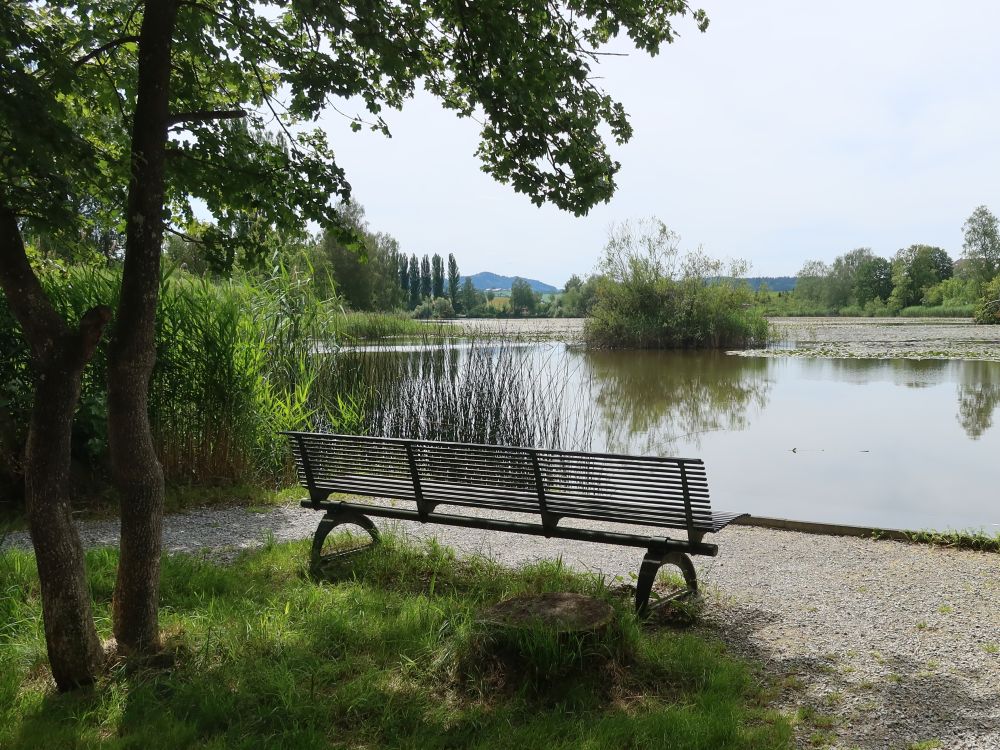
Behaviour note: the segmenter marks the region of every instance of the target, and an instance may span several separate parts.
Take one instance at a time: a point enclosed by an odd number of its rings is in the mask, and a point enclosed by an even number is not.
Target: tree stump
[[[582,594],[562,592],[537,594],[522,594],[500,602],[488,608],[479,619],[486,624],[510,628],[542,627],[558,633],[596,633],[606,628],[613,618],[615,612],[608,603]]]

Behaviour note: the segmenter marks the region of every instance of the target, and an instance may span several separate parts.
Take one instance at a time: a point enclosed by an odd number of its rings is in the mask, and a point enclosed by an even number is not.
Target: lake
[[[347,368],[356,372],[377,371],[379,416],[368,428],[374,433],[507,443],[520,442],[576,449],[652,455],[701,457],[706,461],[714,507],[774,517],[903,529],[1000,529],[1000,362],[934,359],[849,359],[664,352],[588,351],[576,345],[550,341],[492,342],[388,348],[341,353]],[[517,425],[497,428],[498,413],[519,412]],[[508,392],[480,410],[488,393]]]

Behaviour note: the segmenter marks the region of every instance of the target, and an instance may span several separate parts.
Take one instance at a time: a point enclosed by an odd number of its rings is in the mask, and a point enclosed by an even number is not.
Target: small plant
[[[981,529],[977,531],[938,531],[928,530],[912,532],[906,534],[912,543],[917,543],[962,549],[969,549],[987,552],[1000,552],[1000,533],[991,533]]]

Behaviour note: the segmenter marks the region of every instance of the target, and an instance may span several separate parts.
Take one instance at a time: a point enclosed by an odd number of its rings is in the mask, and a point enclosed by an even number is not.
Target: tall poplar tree
[[[454,308],[457,309],[458,305],[458,301],[460,280],[460,275],[457,262],[454,255],[450,253],[448,257],[448,295]]]
[[[409,305],[410,309],[416,308],[420,303],[420,270],[416,254],[412,254],[409,261],[408,271],[409,279]]]
[[[432,289],[432,282],[430,260],[426,253],[420,261],[420,291],[421,299],[425,299],[431,297]]]
[[[398,276],[400,289],[403,291],[404,298],[408,299],[409,295],[409,262],[407,257],[401,253],[398,257]]]
[[[445,281],[444,272],[444,265],[442,257],[436,253],[432,256],[431,263],[432,286],[431,295],[435,298],[440,298],[444,296],[444,285]]]

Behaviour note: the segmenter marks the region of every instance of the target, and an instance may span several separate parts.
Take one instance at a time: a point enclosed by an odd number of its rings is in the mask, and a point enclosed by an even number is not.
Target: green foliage
[[[420,262],[419,285],[419,290],[421,299],[429,299],[432,295],[432,284],[431,267],[429,257],[425,253]]]
[[[976,279],[962,276],[954,276],[928,288],[924,292],[922,304],[927,306],[960,307],[968,308],[974,305],[982,295],[982,286]]]
[[[897,312],[898,317],[913,318],[968,318],[973,316],[975,309],[973,305],[961,305],[939,306],[920,305],[903,308]]]
[[[526,314],[530,315],[535,312],[536,307],[540,301],[540,297],[536,294],[527,281],[521,278],[516,278],[511,285],[510,302],[511,310],[514,315]]]
[[[870,255],[857,265],[853,278],[853,299],[861,308],[874,301],[885,302],[891,294],[892,288],[892,274],[891,265],[888,260],[877,256]]]
[[[333,342],[352,328],[337,308],[315,298],[308,279],[285,274],[262,280],[247,278],[216,283],[179,272],[163,279],[158,315],[157,361],[151,384],[149,404],[154,436],[166,475],[171,482],[276,482],[287,477],[287,447],[276,431],[308,427],[320,423],[350,429],[357,416],[330,388],[313,388],[334,376],[334,358],[316,354],[316,342]],[[101,347],[86,372],[73,434],[76,457],[99,474],[106,457],[106,344]],[[65,270],[52,267],[41,274],[48,293],[66,319],[76,319],[97,303],[114,304],[121,276],[114,272],[80,268]],[[6,385],[0,411],[11,424],[18,453],[23,443],[33,387],[27,369],[27,350],[0,297],[0,339],[10,344],[7,357],[0,361],[0,378]],[[19,462],[9,454],[3,460],[9,470]]]
[[[975,209],[963,226],[963,259],[968,265],[968,275],[983,284],[987,283],[1000,273],[1000,230],[997,217],[983,204]]]
[[[460,116],[482,119],[479,153],[485,171],[539,203],[547,201],[579,215],[612,196],[619,164],[609,157],[604,133],[622,144],[633,134],[622,106],[594,85],[592,69],[600,48],[625,33],[636,47],[653,55],[675,39],[674,19],[691,14],[698,29],[707,29],[707,16],[681,2],[629,2],[610,5],[574,3],[571,13],[553,13],[545,3],[458,7],[451,2],[283,4],[234,1],[223,10],[204,4],[180,2],[172,38],[166,215],[175,227],[192,223],[195,205],[205,205],[215,220],[213,230],[200,238],[217,268],[229,273],[240,257],[266,251],[259,241],[274,230],[291,231],[314,221],[326,230],[341,227],[338,206],[351,190],[323,130],[309,127],[334,98],[360,101],[371,120],[352,116],[350,128],[389,132],[384,109],[401,107],[420,83]],[[102,245],[110,258],[122,229],[139,52],[136,41],[144,5],[107,0],[74,6],[7,2],[0,13],[0,181],[4,186],[2,204],[30,221],[30,228],[66,250],[81,242]]]
[[[421,284],[420,269],[416,254],[411,254],[408,266],[409,292],[409,305],[410,309],[414,309],[420,304],[421,298]]]
[[[323,298],[338,297],[350,309],[356,311],[389,311],[403,309],[407,296],[400,285],[401,268],[407,259],[401,255],[398,242],[388,234],[372,231],[365,220],[363,206],[352,200],[340,206],[341,221],[350,231],[351,240],[345,240],[344,232],[326,231],[321,241],[308,244],[297,253],[285,251],[279,255],[298,272],[311,274],[316,294]]]
[[[953,276],[953,263],[947,252],[940,248],[921,244],[916,244],[897,252],[892,264],[893,291],[890,299],[893,305],[898,309],[920,303],[927,290],[936,284]]]
[[[442,257],[436,253],[432,256],[431,263],[431,296],[434,298],[440,298],[444,296],[444,285],[445,281],[444,272],[444,263]]]
[[[451,302],[447,297],[439,297],[433,300],[433,307],[434,317],[438,319],[451,318],[455,316],[455,312]]]
[[[453,254],[449,254],[448,259],[447,275],[448,295],[454,309],[459,309],[460,280],[461,278],[457,262]]]
[[[997,275],[990,283],[986,285],[981,299],[976,306],[974,313],[976,322],[986,324],[995,324],[1000,323],[1000,275]]]
[[[602,281],[602,277],[598,274],[593,274],[584,281],[575,275],[568,280],[563,293],[556,298],[552,307],[552,317],[588,317],[597,299],[597,291]]]
[[[461,293],[461,306],[464,312],[469,314],[478,307],[486,302],[486,297],[476,289],[471,278],[466,277],[463,282]]]
[[[585,329],[586,340],[590,346],[617,348],[721,348],[750,346],[764,343],[768,337],[768,324],[754,304],[754,294],[746,283],[737,280],[746,274],[745,264],[735,262],[728,268],[698,251],[681,256],[677,236],[658,220],[653,219],[635,225],[625,222],[612,230],[600,269],[604,278],[597,290],[597,300]]]
[[[959,531],[951,530],[945,531],[923,530],[924,531],[908,532],[907,536],[911,542],[939,546],[962,549],[970,549],[987,552],[1000,553],[1000,533],[982,530],[976,531]]]
[[[628,599],[614,594],[598,577],[574,573],[558,563],[542,562],[511,570],[479,557],[461,558],[433,542],[418,548],[387,537],[385,545],[330,568],[326,581],[318,584],[303,573],[308,544],[270,544],[226,567],[183,555],[163,558],[161,593],[165,650],[155,661],[116,661],[91,692],[53,695],[44,677],[45,651],[38,580],[32,556],[18,552],[0,553],[0,746],[13,750],[32,747],[296,747],[459,747],[556,748],[603,747],[751,750],[786,750],[792,743],[790,720],[760,707],[764,697],[748,666],[727,655],[719,643],[662,627],[639,628]],[[534,627],[519,635],[524,647],[539,654],[540,674],[494,658],[492,672],[461,672],[462,657],[483,647],[475,622],[482,608],[514,594],[572,590],[610,602],[616,616],[606,635],[592,646],[554,638]],[[87,566],[99,628],[106,636],[117,555],[111,550],[89,552]],[[565,675],[566,679],[543,680],[540,672]]]

